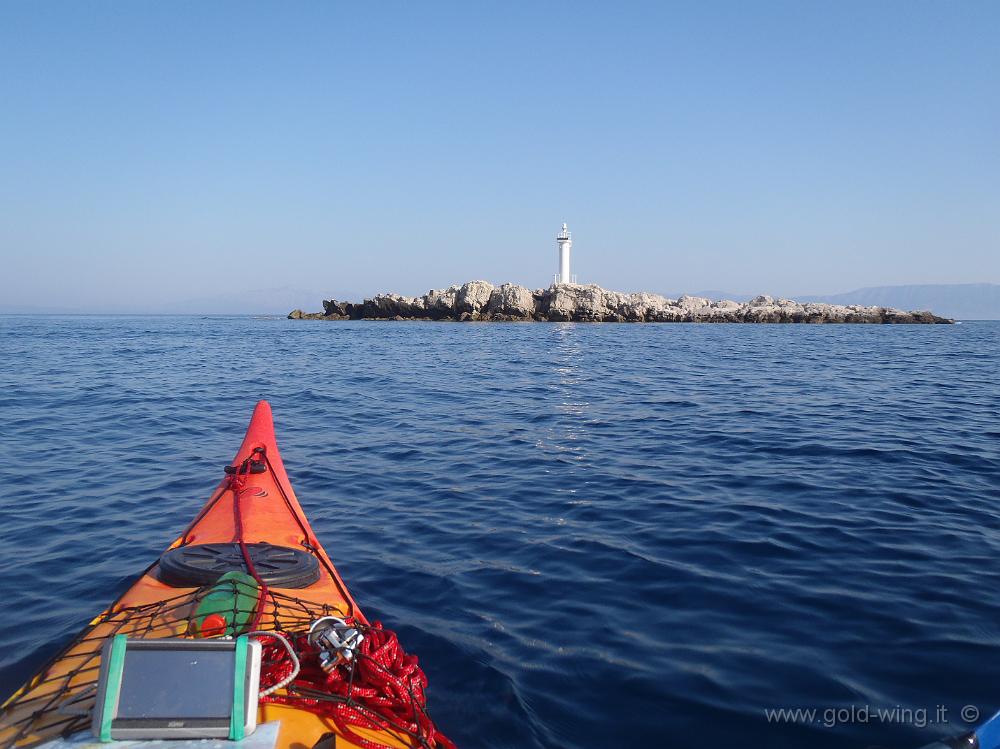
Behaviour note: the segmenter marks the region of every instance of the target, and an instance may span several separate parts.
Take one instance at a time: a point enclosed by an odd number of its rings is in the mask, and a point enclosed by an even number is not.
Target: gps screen
[[[126,651],[116,718],[126,719],[229,719],[233,707],[235,651],[231,650],[198,650],[131,648]]]

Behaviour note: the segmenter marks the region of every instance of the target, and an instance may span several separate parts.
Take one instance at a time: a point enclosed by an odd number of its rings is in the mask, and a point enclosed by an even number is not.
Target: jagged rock
[[[322,315],[325,319],[338,320],[344,320],[351,319],[355,307],[358,306],[347,302],[340,302],[332,299],[323,301],[324,311]],[[358,310],[358,317],[361,317],[361,310]]]
[[[352,312],[355,305],[347,302],[339,302],[336,300],[323,300],[324,316],[336,319],[350,319]]]
[[[297,309],[290,312],[286,319],[294,319],[298,320],[311,319],[326,319],[326,316],[322,313],[306,313],[301,310]]]
[[[652,307],[646,314],[646,322],[677,322],[684,321],[686,314],[684,311],[670,300],[665,300],[665,304]]]
[[[394,294],[379,294],[372,298],[364,300],[360,317],[375,319],[388,319],[397,317],[408,318],[423,317],[425,312],[423,297],[410,297]]]
[[[493,289],[487,304],[486,314],[494,319],[532,319],[536,312],[535,296],[525,287],[507,283]]]
[[[323,302],[324,313],[306,313],[296,309],[288,315],[289,319],[404,319],[521,321],[536,320],[590,322],[724,322],[777,323],[952,323],[927,311],[909,312],[883,307],[846,306],[812,302],[803,304],[792,300],[761,295],[744,304],[728,300],[713,301],[705,298],[684,295],[676,300],[645,292],[629,294],[606,290],[596,285],[560,284],[534,291],[509,283],[496,287],[485,281],[472,281],[460,286],[454,285],[442,290],[431,290],[423,297],[407,297],[395,294],[381,294],[357,304],[327,300]]]
[[[287,319],[305,320],[308,319],[329,319],[322,313],[306,313],[298,309],[292,311],[287,317]]]
[[[678,306],[685,310],[692,311],[697,310],[703,307],[709,307],[711,304],[711,300],[705,298],[686,295],[683,295],[677,299],[677,306]]]
[[[539,321],[547,320],[552,295],[549,293],[550,289],[537,289],[532,292],[532,301],[534,310],[533,319]]]
[[[604,321],[608,311],[604,303],[604,290],[596,285],[558,284],[550,288],[551,298],[548,307],[548,320],[553,321],[574,321],[597,322]]]
[[[730,300],[719,300],[711,303],[711,307],[718,310],[731,311],[738,310],[741,305],[737,302]]]
[[[485,281],[472,281],[463,285],[457,293],[455,299],[454,312],[460,315],[469,314],[473,320],[488,306],[494,289],[493,285]]]
[[[431,290],[422,299],[428,316],[432,319],[454,319],[456,300],[461,287],[454,285],[442,291]]]

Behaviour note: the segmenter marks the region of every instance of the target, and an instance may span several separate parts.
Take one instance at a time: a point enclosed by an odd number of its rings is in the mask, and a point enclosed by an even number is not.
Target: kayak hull
[[[260,630],[296,631],[323,616],[352,617],[361,624],[369,624],[310,527],[291,486],[276,443],[270,406],[263,400],[256,407],[244,440],[231,464],[230,472],[246,469],[249,462],[257,462],[254,470],[240,473],[236,490],[230,475],[225,476],[195,519],[170,545],[166,551],[209,544],[268,544],[310,554],[318,561],[318,578],[306,587],[284,588],[270,584],[263,600],[258,601]],[[90,720],[83,717],[92,705],[101,647],[107,638],[117,634],[148,638],[195,636],[191,622],[205,589],[195,585],[187,587],[166,583],[158,560],[142,573],[124,594],[99,615],[57,656],[4,703],[0,715],[0,746],[34,746],[84,727]],[[277,748],[311,749],[325,735],[339,732],[330,718],[288,705],[266,703],[259,706],[258,724],[280,720]],[[355,728],[355,734],[392,747],[409,747],[407,737],[390,731]],[[336,747],[357,746],[338,735]]]

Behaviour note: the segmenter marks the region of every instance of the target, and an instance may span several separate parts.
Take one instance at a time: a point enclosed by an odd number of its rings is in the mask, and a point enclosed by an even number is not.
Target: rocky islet
[[[354,320],[365,319],[380,320],[610,322],[824,323],[895,324],[934,324],[955,322],[926,311],[906,311],[886,307],[804,302],[762,295],[744,303],[684,295],[674,299],[646,292],[628,293],[607,290],[593,284],[555,284],[547,289],[531,290],[523,286],[506,283],[499,286],[478,280],[412,297],[386,293],[356,303],[325,299],[323,312],[309,313],[296,309],[287,316],[291,319]]]

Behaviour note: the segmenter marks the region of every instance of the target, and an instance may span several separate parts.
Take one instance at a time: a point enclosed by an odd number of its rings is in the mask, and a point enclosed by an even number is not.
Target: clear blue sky
[[[1000,2],[950,2],[430,3],[67,2],[4,0],[0,16],[0,306],[37,305],[96,310],[155,309],[254,290],[286,288],[324,295],[390,290],[411,294],[474,278],[545,286],[556,269],[555,233],[563,220],[574,230],[574,270],[581,280],[623,290],[825,292],[892,283],[1000,282]]]

